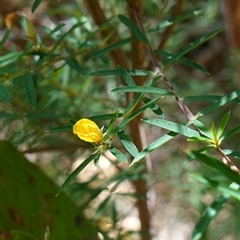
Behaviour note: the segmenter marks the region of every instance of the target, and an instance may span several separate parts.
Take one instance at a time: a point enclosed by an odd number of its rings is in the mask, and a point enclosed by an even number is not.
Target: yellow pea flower
[[[84,118],[78,121],[77,121],[73,127],[73,133],[75,134],[81,139],[87,142],[98,142],[102,141],[103,137],[103,133],[102,132],[99,128],[96,123],[88,119]]]

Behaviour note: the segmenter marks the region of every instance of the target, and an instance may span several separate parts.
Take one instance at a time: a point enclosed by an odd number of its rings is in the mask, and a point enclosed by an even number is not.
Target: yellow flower
[[[87,142],[100,142],[103,138],[103,134],[101,130],[99,128],[96,123],[88,119],[87,119],[84,118],[78,121],[77,121],[73,127],[73,133],[75,134],[81,139]]]

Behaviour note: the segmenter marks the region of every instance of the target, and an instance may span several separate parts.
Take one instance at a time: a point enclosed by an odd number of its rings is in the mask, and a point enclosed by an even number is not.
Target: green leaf
[[[190,153],[194,155],[197,160],[199,160],[204,163],[209,167],[217,170],[224,175],[230,179],[238,184],[240,184],[240,180],[239,175],[228,167],[223,163],[217,159],[211,156],[209,156],[205,154],[200,153],[196,151],[193,151]]]
[[[200,136],[199,132],[196,131],[186,126],[172,122],[157,118],[147,118],[143,120],[143,121],[152,125],[162,128],[181,134],[187,137],[198,137]]]
[[[92,72],[87,75],[92,76],[111,76],[111,75],[115,76],[119,76],[120,74],[119,70],[102,70],[98,71]],[[127,70],[128,73],[132,76],[147,76],[152,74],[152,71],[144,70],[138,70],[134,69],[136,70]]]
[[[226,194],[222,194],[224,195],[221,195],[213,201],[211,205],[208,207],[197,223],[193,231],[192,240],[201,240],[203,235],[207,229],[210,223],[217,215],[220,211],[225,205],[228,200],[229,200],[230,196]],[[237,184],[233,183],[229,186],[233,189],[237,190],[239,187]]]
[[[195,10],[195,11],[182,14],[179,16],[172,19],[163,21],[159,24],[156,25],[152,27],[148,30],[149,33],[158,31],[162,29],[172,25],[179,22],[183,21],[187,19],[201,15],[204,12],[201,10]]]
[[[136,85],[128,71],[123,68],[124,67],[119,66],[118,69],[120,74],[126,83],[127,85],[132,86],[136,86]]]
[[[97,220],[104,211],[105,209],[106,211],[106,206],[107,206],[111,198],[111,196],[107,196],[105,199],[99,206],[93,217],[94,220]]]
[[[227,113],[226,113],[221,121],[220,125],[217,131],[217,138],[219,139],[222,135],[224,131],[230,116],[230,112],[229,112]]]
[[[233,129],[222,136],[220,139],[221,142],[230,138],[234,136],[240,132],[240,125],[239,125]]]
[[[153,87],[137,86],[126,86],[124,87],[119,87],[112,90],[112,92],[133,92],[146,93],[150,93],[164,95],[173,95],[173,93],[167,90]]]
[[[4,55],[1,55],[0,62],[0,66],[2,73],[4,70],[4,68],[2,67],[4,67],[11,64],[16,64],[17,60],[18,62],[19,60],[23,55],[22,53],[15,52],[11,52]],[[11,72],[7,71],[9,75],[9,73]]]
[[[195,62],[185,57],[182,57],[178,59],[175,61],[185,65],[197,70],[201,71],[207,74],[209,74],[207,70],[203,67]],[[159,50],[154,51],[156,54],[161,56],[166,57],[169,59],[170,59],[175,56],[174,55],[174,54],[167,52]]]
[[[220,32],[225,29],[225,27],[221,27],[203,36],[196,40],[186,47],[180,51],[173,57],[164,64],[163,67],[165,67],[169,65],[171,63],[178,60],[180,58],[187,53],[191,51],[206,41],[214,36]]]
[[[122,130],[123,131],[119,131],[118,134],[119,138],[126,149],[130,154],[134,157],[139,153],[137,148],[128,135]]]
[[[37,32],[35,27],[32,22],[33,21],[31,21],[27,18],[26,17],[22,17],[21,19],[21,23],[24,31],[27,36],[32,42],[33,44],[37,44]]]
[[[67,24],[61,23],[57,24],[59,25],[55,25],[57,26],[53,29],[52,30],[50,29],[45,26],[44,26],[46,33],[47,31],[48,37],[49,37],[53,35],[54,33],[58,31],[66,25]]]
[[[112,130],[113,130],[116,119],[118,118],[119,110],[117,110],[113,116],[108,126],[106,135],[104,136],[104,140],[108,139],[108,137],[112,134]]]
[[[146,36],[132,21],[126,17],[122,15],[118,15],[119,20],[124,24],[132,31],[136,38],[137,38],[144,43],[148,45],[149,43],[149,42]]]
[[[72,68],[79,72],[79,73],[83,75],[87,75],[88,73],[85,69],[80,66],[76,59],[72,57],[69,57],[65,59],[66,63]]]
[[[213,138],[214,145],[218,144],[217,145],[219,144],[217,137],[217,132],[215,127],[214,122],[212,122],[210,130],[212,134]]]
[[[136,38],[128,38],[109,46],[103,49],[99,50],[94,53],[93,54],[91,58],[94,59],[92,58],[96,58],[106,54],[114,50],[119,48],[124,45],[132,42],[136,40]]]
[[[192,122],[193,124],[199,131],[202,135],[210,139],[214,138],[213,137],[212,133],[210,133],[212,132],[208,130],[201,122],[197,120],[193,120]]]
[[[86,22],[79,22],[75,24],[67,31],[60,37],[58,38],[56,42],[51,51],[52,54],[54,51],[57,47],[64,39],[66,36],[76,28],[84,24]]]
[[[132,112],[137,105],[144,95],[144,93],[137,93],[131,101],[126,108],[124,112],[124,117],[127,118]]]
[[[12,31],[12,29],[8,30],[7,30],[4,35],[0,43],[0,49],[2,50],[4,46],[5,43],[10,35]],[[2,58],[2,56],[0,57]],[[2,61],[2,59],[0,60]]]
[[[27,97],[30,104],[33,108],[36,106],[36,98],[37,100],[35,86],[32,76],[30,72],[25,72],[25,85]]]
[[[221,192],[221,193],[229,195],[229,196],[234,198],[239,201],[240,201],[240,191],[236,190],[233,189],[226,185],[221,183],[222,182],[214,181],[208,178],[198,174],[190,174],[190,178],[191,177],[201,183],[205,184],[214,188]]]
[[[157,115],[157,116],[163,119],[164,119],[164,114],[162,110],[161,109],[158,104],[154,103],[156,104],[154,104],[148,107]],[[145,103],[147,103],[152,100],[146,97],[143,97],[143,102]]]
[[[35,11],[38,7],[42,1],[43,0],[35,0],[35,1],[32,6],[32,9],[31,10],[33,14]]]
[[[183,97],[182,99],[185,101],[193,101],[191,102],[200,101],[205,101],[203,102],[208,101],[213,102],[214,100],[214,102],[222,98],[222,96],[214,95],[199,95],[197,96],[191,96]],[[229,102],[232,102],[240,104],[240,99],[234,99]]]
[[[112,119],[115,115],[116,113],[112,114],[108,114],[93,116],[87,118],[91,120],[93,121],[97,121],[95,122],[99,121],[103,121]],[[123,117],[123,113],[118,113],[118,117],[121,118],[119,117]]]
[[[235,158],[240,159],[240,151],[236,151],[228,149],[224,149],[223,151],[225,155],[231,156]]]
[[[231,93],[223,97],[222,97],[214,103],[208,106],[197,113],[196,117],[202,116],[215,110],[229,102],[236,98],[240,95],[240,89],[239,89],[235,91],[234,91]]]
[[[138,109],[132,113],[127,117],[123,119],[120,123],[112,132],[112,133],[116,133],[121,130],[122,130],[123,127],[131,121],[137,116],[140,114],[146,109],[154,103],[160,99],[158,98],[156,98],[147,103],[142,106]]]
[[[65,126],[61,126],[52,128],[48,131],[53,132],[59,132],[72,131],[73,130],[73,126],[71,125],[67,125]]]
[[[46,227],[50,226],[50,240],[75,239],[81,240],[86,239],[97,239],[97,227],[93,225],[92,221],[86,219],[82,210],[73,200],[70,196],[64,193],[60,194],[56,199],[55,195],[59,188],[43,169],[37,164],[30,161],[8,141],[0,141],[1,162],[0,173],[0,184],[1,204],[0,211],[1,221],[0,240],[34,240],[29,235],[34,235],[39,240],[43,240],[46,232]],[[49,217],[50,222],[45,218]],[[79,220],[82,224],[77,224]],[[13,231],[10,229],[16,229]],[[26,233],[25,237],[23,233]]]
[[[116,148],[112,146],[109,148],[109,149],[112,154],[119,160],[125,163],[128,163],[127,157]]]
[[[150,144],[137,155],[135,157],[132,162],[130,166],[137,162],[138,162],[142,159],[147,155],[159,147],[175,137],[176,136],[179,134],[174,132],[169,132],[161,137]]]
[[[94,153],[91,155],[80,164],[68,177],[61,186],[58,191],[56,196],[60,194],[71,181],[86,167],[92,160],[97,159],[100,157],[99,153],[97,152],[98,153]]]
[[[1,82],[0,83],[0,98],[6,103],[10,104],[10,100],[11,101],[9,92],[8,92]]]

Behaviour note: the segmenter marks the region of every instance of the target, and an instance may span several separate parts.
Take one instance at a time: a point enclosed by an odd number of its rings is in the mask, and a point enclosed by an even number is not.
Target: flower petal
[[[73,127],[73,133],[77,135],[78,135],[79,138],[87,142],[99,142],[103,139],[103,135],[101,130],[99,128],[96,123],[88,119],[84,118],[78,121],[77,121]]]

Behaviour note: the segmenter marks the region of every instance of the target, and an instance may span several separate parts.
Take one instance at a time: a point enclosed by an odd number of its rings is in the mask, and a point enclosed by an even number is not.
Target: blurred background
[[[34,1],[10,0],[2,0],[0,14],[1,35],[2,41],[8,30],[13,29],[1,50],[1,82],[10,94],[11,104],[1,101],[0,105],[1,139],[7,139],[30,161],[40,166],[49,177],[58,185],[62,184],[67,177],[93,150],[70,131],[50,130],[63,125],[69,130],[69,120],[76,121],[83,118],[114,113],[118,109],[123,109],[129,104],[125,95],[110,91],[123,84],[119,76],[106,76],[95,73],[101,70],[115,69],[119,64],[127,69],[136,68],[132,61],[135,52],[130,44],[123,45],[115,57],[109,54],[99,57],[93,57],[94,52],[114,42],[131,37],[130,32],[117,19],[118,14],[127,15],[129,4],[133,1],[97,1],[102,11],[97,11],[99,6],[91,7],[91,1],[76,0],[42,1],[33,14],[31,10]],[[123,174],[128,165],[120,162],[107,150],[100,159],[98,166],[93,163],[86,167],[66,190],[67,194],[93,223],[105,239],[141,239],[140,229],[139,210],[136,206],[136,198],[146,198],[150,216],[150,231],[152,240],[183,240],[190,239],[195,224],[205,209],[220,193],[191,179],[188,173],[205,171],[207,176],[206,168],[196,162],[187,162],[186,150],[199,148],[199,143],[187,142],[185,138],[179,136],[147,156],[146,160],[148,171],[143,174],[141,165],[136,168],[134,174]],[[239,88],[240,58],[239,52],[240,42],[240,1],[190,0],[173,1],[169,0],[140,1],[143,15],[143,24],[146,30],[164,21],[189,13],[194,15],[148,35],[153,50],[159,50],[176,53],[195,40],[219,27],[225,26],[227,28],[185,56],[207,69],[206,73],[179,63],[174,63],[167,67],[163,71],[181,97],[200,95],[210,95],[223,96]],[[211,224],[203,239],[239,240],[240,221],[239,217],[240,209],[237,201],[231,200]],[[202,121],[210,127],[213,120],[217,127],[225,113],[231,110],[231,116],[226,130],[230,130],[239,124],[239,107],[233,103],[229,103],[218,110],[203,117]],[[158,100],[167,120],[183,123],[187,120],[173,99],[164,98]],[[164,134],[165,130],[145,124],[143,128],[146,134],[144,138],[145,146]],[[36,102],[28,95],[25,84],[25,71],[31,72],[36,92]],[[136,191],[132,182],[140,179],[147,183],[148,194],[144,197]],[[211,102],[191,102],[186,99],[186,103],[194,114]],[[239,135],[234,139],[225,143],[225,148],[239,149]],[[152,70],[148,54],[143,50],[142,66],[147,70]],[[71,62],[67,64],[65,60],[70,56],[74,56],[81,68],[76,70]],[[115,138],[113,144],[124,151],[123,145]],[[109,124],[108,119],[96,122],[100,127]],[[143,117],[154,117],[152,111],[146,110]],[[168,60],[162,56],[158,56],[160,65]],[[105,17],[105,21],[103,25],[97,24]],[[157,83],[161,88],[163,83]]]

